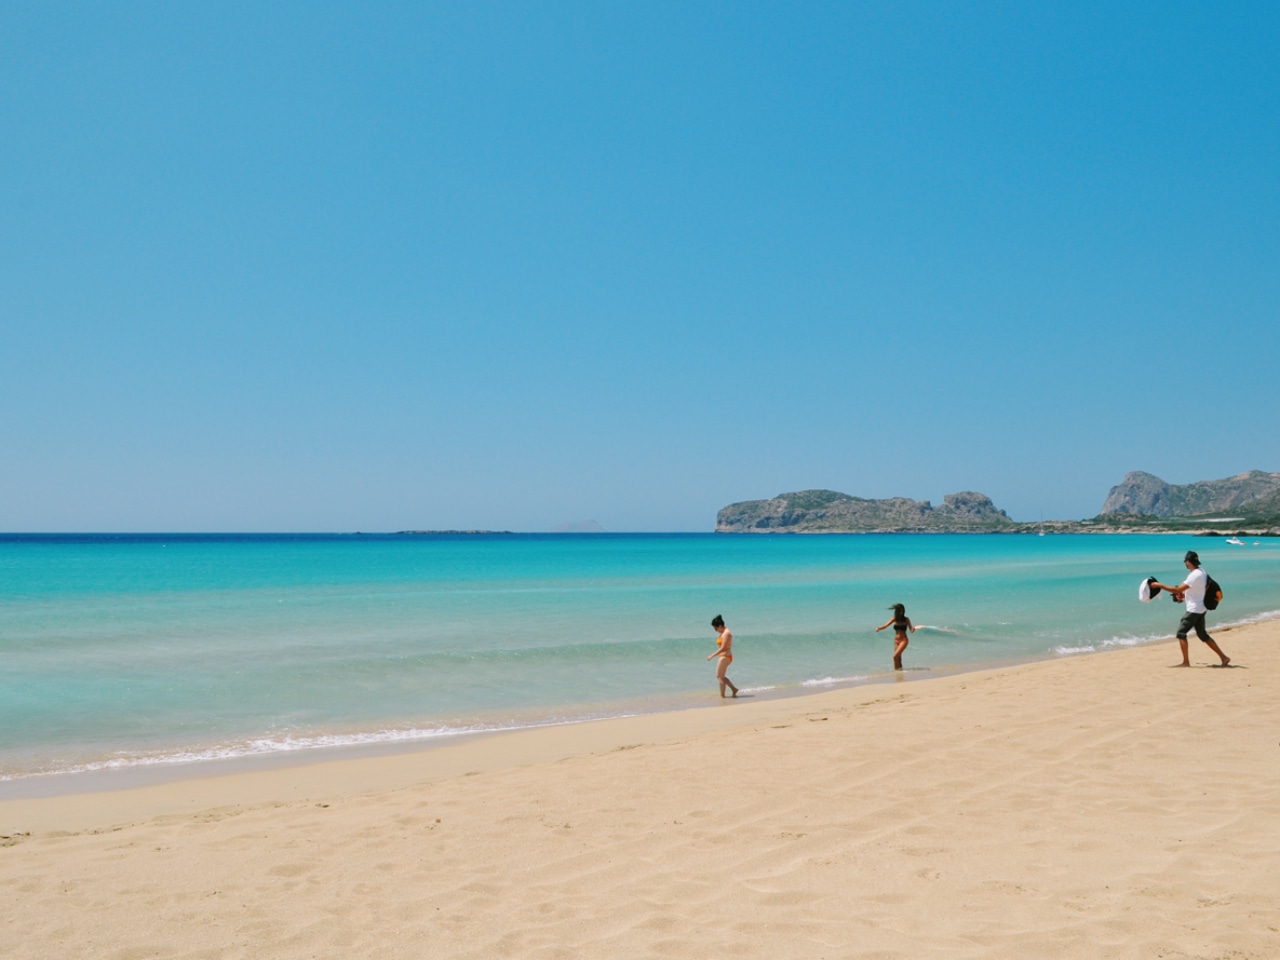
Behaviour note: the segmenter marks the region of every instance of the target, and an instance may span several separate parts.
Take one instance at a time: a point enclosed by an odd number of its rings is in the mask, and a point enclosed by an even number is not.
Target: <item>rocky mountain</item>
[[[928,501],[918,501],[907,498],[865,499],[830,490],[809,490],[782,494],[772,499],[738,502],[718,511],[715,530],[720,533],[917,532],[1002,532],[1017,529],[1017,525],[984,494],[969,491],[945,495],[943,505],[935,507]]]
[[[1100,512],[1104,516],[1124,514],[1157,517],[1199,516],[1222,513],[1244,515],[1253,513],[1249,508],[1280,493],[1280,474],[1254,470],[1228,478],[1177,485],[1170,484],[1155,475],[1139,471],[1128,473],[1121,483],[1111,489]]]
[[[1280,536],[1280,473],[1252,471],[1224,479],[1175,486],[1147,472],[1130,472],[1109,494],[1099,517],[1077,520],[1048,520],[1035,523],[1016,523],[980,492],[949,493],[940,506],[907,498],[865,499],[830,490],[810,490],[781,494],[771,499],[734,503],[718,511],[715,530],[720,533],[933,532],[1074,533],[1181,532],[1205,536],[1236,535]]]
[[[1242,507],[1241,513],[1251,521],[1275,524],[1280,524],[1280,489],[1273,493],[1257,500],[1250,501]]]

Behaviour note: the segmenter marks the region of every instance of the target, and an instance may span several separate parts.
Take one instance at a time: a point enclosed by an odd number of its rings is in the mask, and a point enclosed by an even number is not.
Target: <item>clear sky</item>
[[[1243,3],[309,3],[100,4],[8,3],[0,17],[0,531],[544,529],[590,517],[609,530],[709,530],[721,505],[819,486],[873,498],[982,490],[1016,519],[1091,517],[1127,470],[1144,469],[1179,483],[1280,466],[1280,5]]]

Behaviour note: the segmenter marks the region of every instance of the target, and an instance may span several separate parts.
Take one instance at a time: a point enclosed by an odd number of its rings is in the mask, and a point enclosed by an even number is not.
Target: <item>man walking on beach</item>
[[[1157,583],[1151,585],[1169,591],[1177,601],[1185,600],[1187,610],[1180,623],[1177,635],[1181,648],[1183,662],[1179,666],[1190,667],[1188,640],[1188,633],[1193,629],[1199,639],[1220,657],[1222,667],[1226,667],[1231,661],[1206,631],[1205,623],[1206,609],[1204,600],[1208,579],[1207,574],[1201,569],[1198,554],[1194,551],[1188,551],[1184,557],[1184,563],[1189,572],[1184,582],[1176,586]]]

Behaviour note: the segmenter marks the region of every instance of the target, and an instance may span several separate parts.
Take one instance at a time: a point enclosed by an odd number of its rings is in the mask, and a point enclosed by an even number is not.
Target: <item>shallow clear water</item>
[[[1280,606],[1280,541],[1237,547],[1216,539],[1173,536],[929,536],[499,535],[491,536],[4,536],[0,546],[0,777],[294,750],[332,744],[405,740],[709,703],[715,698],[710,618],[721,612],[734,632],[736,658],[729,675],[745,689],[770,696],[875,678],[889,669],[893,632],[874,633],[901,601],[918,627],[905,658],[908,668],[934,670],[990,661],[1058,656],[1171,635],[1180,613],[1167,599],[1138,603],[1137,585],[1146,575],[1180,581],[1182,552],[1194,547],[1228,595],[1211,626],[1273,615]]]

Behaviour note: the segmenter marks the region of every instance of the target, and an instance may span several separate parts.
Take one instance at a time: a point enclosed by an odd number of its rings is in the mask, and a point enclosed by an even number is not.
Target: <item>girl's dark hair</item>
[[[894,611],[896,620],[905,617],[905,608],[904,604],[898,603],[889,608]]]
[[[725,623],[721,615],[716,615],[711,622],[711,627],[723,627]]]

